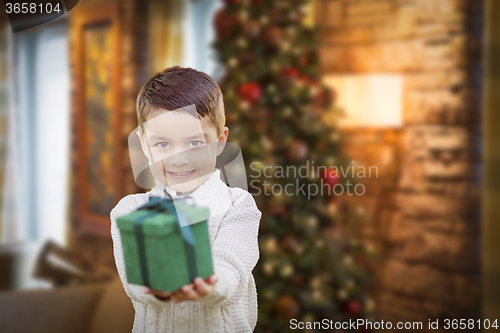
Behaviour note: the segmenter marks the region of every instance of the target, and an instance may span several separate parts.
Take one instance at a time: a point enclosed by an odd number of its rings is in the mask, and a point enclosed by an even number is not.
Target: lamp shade
[[[66,284],[73,280],[83,282],[88,277],[88,273],[83,266],[83,263],[80,257],[64,248],[60,246],[52,240],[48,240],[42,248],[35,263],[33,270],[33,276],[41,279],[53,281],[57,285],[61,285]]]
[[[334,89],[337,93],[336,106],[344,110],[345,116],[339,120],[338,127],[384,127],[393,128],[402,126],[402,110],[403,76],[394,74],[363,74],[359,75],[329,75],[324,77],[324,83],[328,86]]]

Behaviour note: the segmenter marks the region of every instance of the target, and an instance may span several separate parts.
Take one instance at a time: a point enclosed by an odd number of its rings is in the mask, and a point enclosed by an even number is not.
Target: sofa
[[[118,276],[110,282],[106,283],[61,287],[49,289],[37,289],[17,291],[6,291],[0,292],[0,332],[5,333],[131,333],[134,317],[134,311],[131,301],[125,293],[120,280]]]

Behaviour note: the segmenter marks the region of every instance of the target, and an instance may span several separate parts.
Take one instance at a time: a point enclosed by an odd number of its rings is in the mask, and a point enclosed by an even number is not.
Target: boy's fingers
[[[196,293],[194,290],[194,285],[190,284],[189,284],[182,287],[173,293],[173,300],[178,303],[184,300],[189,300],[196,299]]]
[[[170,296],[170,294],[166,292],[162,292],[161,291],[153,293],[157,296],[164,298],[166,298]]]
[[[209,294],[213,290],[213,286],[219,279],[218,275],[214,273],[209,277],[205,280],[199,277],[196,278],[193,283],[185,285],[171,294],[171,300],[177,303],[181,302],[185,300],[196,300],[200,298]]]
[[[175,291],[172,295],[171,297],[172,301],[175,301],[173,302],[178,303],[182,301],[183,300],[182,295],[183,294],[179,291]]]
[[[157,296],[163,298],[168,298],[171,294],[167,292],[163,291],[154,290],[148,287],[145,287],[145,293],[147,294],[151,294],[155,296]]]
[[[190,284],[189,285],[183,286],[181,289],[183,299],[188,300],[192,300],[197,299],[197,293],[194,289],[194,285]]]
[[[207,283],[212,284],[210,285],[214,285],[217,282],[219,278],[217,274],[215,273],[213,274],[207,279]]]
[[[190,283],[191,284],[187,284],[180,288],[181,291],[186,292],[187,292],[194,289],[194,284]]]
[[[194,282],[197,288],[198,293],[200,296],[204,296],[208,295],[211,291],[211,286],[207,284],[204,280],[198,277],[194,280]]]

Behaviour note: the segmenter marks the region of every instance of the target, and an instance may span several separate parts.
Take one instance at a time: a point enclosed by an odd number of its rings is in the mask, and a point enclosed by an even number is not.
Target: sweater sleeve
[[[153,305],[162,306],[169,304],[172,301],[168,300],[163,301],[158,299],[153,295],[145,293],[146,287],[128,283],[127,279],[120,231],[117,226],[116,219],[129,213],[139,207],[142,203],[138,200],[137,195],[129,195],[121,200],[110,213],[111,223],[111,232],[113,244],[113,249],[116,266],[125,291],[126,293],[132,301]]]
[[[223,307],[238,300],[243,294],[248,292],[247,288],[250,279],[253,279],[252,271],[256,264],[259,258],[258,235],[259,224],[262,214],[257,207],[251,194],[240,189],[232,189],[236,191],[236,195],[228,212],[221,221],[220,225],[211,247],[214,270],[219,276],[219,281],[215,284],[214,289],[210,294],[200,299],[199,302],[207,306],[218,307]]]

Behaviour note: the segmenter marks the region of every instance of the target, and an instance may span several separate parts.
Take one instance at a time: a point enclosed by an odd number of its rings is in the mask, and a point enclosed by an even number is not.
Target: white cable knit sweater
[[[220,170],[216,168],[212,175],[190,195],[197,205],[210,207],[208,225],[214,270],[219,276],[213,292],[198,301],[186,301],[176,304],[170,301],[162,301],[150,294],[145,294],[145,287],[128,283],[127,281],[120,233],[116,223],[116,219],[131,212],[148,201],[150,196],[159,196],[164,197],[163,188],[173,197],[177,197],[177,193],[158,181],[150,192],[125,196],[111,212],[111,228],[116,266],[126,292],[131,299],[135,310],[133,333],[164,333],[168,332],[183,333],[217,333],[252,332],[255,327],[257,318],[257,294],[252,271],[258,261],[259,253],[257,236],[261,215],[251,194],[241,188],[230,188],[220,178]]]

